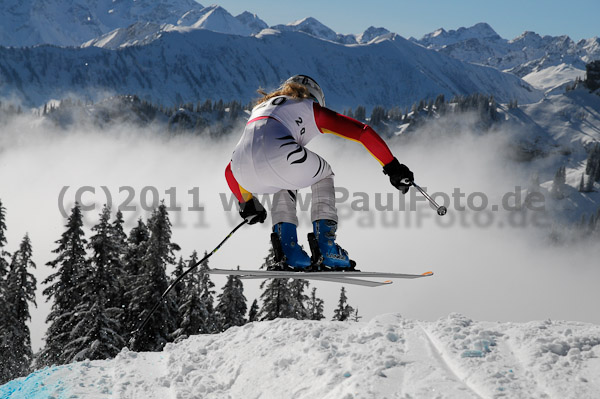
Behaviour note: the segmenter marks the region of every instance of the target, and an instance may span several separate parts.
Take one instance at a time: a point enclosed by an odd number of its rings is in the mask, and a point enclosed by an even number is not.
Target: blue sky
[[[498,1],[476,0],[430,0],[425,2],[417,0],[374,0],[364,1],[342,0],[254,0],[250,2],[239,0],[217,0],[216,4],[220,5],[235,15],[247,10],[256,14],[270,25],[286,23],[309,16],[314,17],[338,33],[360,33],[370,26],[382,26],[407,38],[411,36],[420,38],[424,34],[443,27],[447,30],[472,25],[479,22],[487,22],[504,38],[511,39],[528,30],[544,35],[556,36],[565,34],[576,40],[600,35],[600,0],[538,0],[506,0]],[[212,4],[204,0],[199,2],[206,6]]]

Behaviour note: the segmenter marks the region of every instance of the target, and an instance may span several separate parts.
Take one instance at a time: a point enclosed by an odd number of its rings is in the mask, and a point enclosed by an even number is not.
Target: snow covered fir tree
[[[100,215],[99,223],[91,229],[94,234],[90,239],[88,248],[91,252],[91,256],[84,269],[80,284],[81,293],[81,300],[74,310],[72,323],[74,327],[69,336],[69,343],[63,348],[65,357],[71,361],[103,359],[114,357],[124,345],[124,341],[121,332],[120,320],[122,311],[121,305],[122,287],[122,264],[121,259],[123,247],[121,242],[122,236],[113,232],[113,227],[110,223],[110,208],[104,206]],[[116,224],[119,226],[119,217]]]
[[[48,286],[43,292],[47,299],[53,301],[52,307],[47,319],[49,326],[45,337],[46,344],[36,359],[36,367],[40,367],[68,363],[71,359],[66,356],[64,349],[71,342],[70,335],[75,327],[75,315],[77,306],[81,303],[84,293],[82,289],[82,283],[86,276],[85,272],[88,268],[88,263],[86,249],[87,241],[84,236],[83,227],[83,216],[79,204],[75,204],[67,221],[66,230],[58,241],[56,241],[57,247],[53,252],[58,256],[46,264],[57,270],[42,283]]]
[[[325,318],[324,313],[324,301],[316,296],[316,287],[312,287],[311,294],[308,299],[307,304],[308,319],[317,321]]]
[[[226,284],[222,289],[222,293],[218,297],[218,303],[215,309],[217,314],[217,331],[224,331],[232,327],[245,325],[247,321],[245,317],[247,310],[246,298],[243,292],[243,284],[239,276],[235,276],[228,276]]]
[[[350,320],[355,311],[353,307],[348,304],[348,299],[346,293],[345,287],[342,287],[340,293],[340,297],[338,302],[338,306],[336,308],[334,312],[333,320],[340,321],[345,321]]]
[[[177,298],[179,317],[179,326],[173,334],[175,339],[184,338],[194,335],[211,333],[214,322],[215,315],[212,306],[212,297],[210,277],[203,272],[203,268],[207,267],[205,261],[201,266],[191,271],[181,282],[181,288],[178,300]],[[187,267],[192,267],[198,262],[198,254],[194,251],[186,264]],[[174,274],[175,279],[178,274]],[[207,289],[208,293],[203,290]]]
[[[5,209],[0,198],[0,331],[4,332],[8,330],[9,323],[12,323],[9,317],[9,304],[7,300],[7,284],[6,277],[9,271],[9,255],[5,248],[7,242],[6,235]],[[1,361],[0,376],[0,383],[6,382],[14,378],[10,373],[10,368],[5,366],[9,364],[10,346],[9,337],[3,333],[0,339],[0,357]]]
[[[35,306],[36,279],[32,273],[36,266],[33,260],[33,254],[31,242],[27,233],[21,242],[18,250],[13,254],[10,269],[6,283],[6,303],[8,307],[7,324],[1,327],[8,341],[7,346],[10,350],[9,358],[3,361],[5,367],[12,378],[23,376],[29,373],[33,358],[33,352],[31,346],[30,330],[28,324],[31,319],[29,307],[31,303]]]
[[[153,213],[148,222],[149,235],[145,254],[136,278],[131,287],[132,297],[129,303],[131,312],[141,318],[144,312],[148,312],[156,303],[160,303],[156,311],[152,316],[147,326],[135,340],[134,350],[160,350],[170,339],[171,332],[175,330],[178,314],[177,306],[172,297],[168,297],[162,302],[160,294],[166,290],[169,284],[166,272],[167,267],[175,265],[174,251],[179,250],[179,246],[171,241],[171,224],[165,204],[163,202]]]
[[[216,332],[218,323],[214,303],[215,292],[214,288],[215,286],[210,276],[206,271],[209,266],[208,260],[206,260],[199,265],[199,281],[200,287],[199,291],[201,304],[205,310],[205,317],[201,319],[201,323],[198,332],[204,334]],[[204,256],[208,255],[205,251]]]
[[[144,221],[140,218],[137,222],[136,226],[132,228],[128,236],[126,249],[124,257],[123,287],[129,287],[123,294],[123,299],[124,305],[123,310],[122,325],[125,339],[129,341],[131,332],[134,331],[140,322],[141,315],[138,313],[141,309],[137,309],[132,306],[138,293],[133,291],[133,287],[137,286],[139,279],[145,277],[139,277],[145,269],[143,264],[147,249],[150,234]]]
[[[5,210],[0,199],[0,329],[1,333],[0,342],[0,384],[28,374],[33,360],[30,332],[28,324],[31,318],[29,308],[30,303],[35,305],[36,280],[32,273],[36,266],[33,260],[33,253],[31,241],[27,233],[22,240],[17,251],[13,252],[9,266],[8,259],[9,253],[3,249],[7,243],[6,236]]]

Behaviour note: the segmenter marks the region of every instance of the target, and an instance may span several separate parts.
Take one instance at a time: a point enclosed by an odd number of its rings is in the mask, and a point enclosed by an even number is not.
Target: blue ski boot
[[[297,230],[295,224],[283,222],[273,226],[272,242],[275,253],[275,260],[281,263],[284,267],[286,266],[295,270],[308,270],[311,265],[311,259],[298,243],[297,236]]]
[[[321,260],[321,264],[325,269],[334,270],[354,270],[355,262],[350,260],[347,252],[335,243],[337,225],[337,221],[321,219],[313,222],[314,241],[309,234],[309,240],[311,243],[311,249],[313,253],[313,261],[317,261]]]

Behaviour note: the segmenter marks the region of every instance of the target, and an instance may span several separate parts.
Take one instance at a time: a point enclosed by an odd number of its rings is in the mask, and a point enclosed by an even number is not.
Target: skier
[[[253,110],[225,172],[228,185],[238,200],[240,216],[252,224],[265,222],[267,213],[254,194],[274,194],[272,208],[273,238],[278,238],[287,268],[297,271],[310,270],[317,267],[298,243],[297,234],[296,197],[298,189],[311,187],[312,193],[311,216],[314,234],[322,260],[319,269],[336,270],[353,270],[355,262],[349,259],[348,253],[335,242],[338,219],[335,205],[334,174],[329,164],[322,157],[304,147],[313,139],[321,134],[330,133],[348,139],[360,142],[381,164],[392,185],[405,194],[414,180],[413,173],[396,159],[384,141],[371,127],[356,120],[337,113],[325,107],[325,98],[322,90],[315,80],[305,75],[295,75],[286,80],[280,88],[270,93],[258,90],[263,96]]]

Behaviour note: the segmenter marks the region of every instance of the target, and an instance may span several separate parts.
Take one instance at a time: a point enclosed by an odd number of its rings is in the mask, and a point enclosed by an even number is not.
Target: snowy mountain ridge
[[[470,27],[447,31],[442,28],[425,35],[420,39],[411,38],[409,39],[428,48],[436,50],[462,60],[492,66],[498,69],[505,70],[513,69],[525,63],[538,60],[544,57],[552,58],[559,54],[564,61],[570,61],[568,57],[580,67],[591,61],[600,57],[600,38],[583,39],[576,43],[569,36],[543,36],[531,31],[526,31],[514,39],[508,40],[501,37],[486,23],[480,23]],[[494,59],[491,55],[497,56]]]
[[[410,40],[454,58],[467,62],[490,66],[500,70],[507,71],[523,78],[537,88],[550,91],[562,86],[578,77],[582,77],[585,72],[585,64],[596,59],[600,59],[600,38],[596,37],[575,42],[567,36],[542,36],[534,32],[528,31],[511,40],[502,39],[488,24],[481,23],[468,28],[461,28],[455,31],[447,31],[440,29],[425,35],[420,39],[411,38]],[[557,67],[560,67],[561,73],[550,79]]]
[[[371,27],[359,34],[343,34],[337,33],[313,17],[309,17],[285,24],[281,24],[270,27],[256,15],[247,11],[235,17],[217,4],[205,7],[192,0],[171,0],[126,2],[79,0],[71,0],[66,2],[33,0],[22,2],[11,0],[0,11],[0,45],[17,47],[36,45],[44,43],[67,46],[99,47],[113,49],[136,45],[146,45],[170,31],[186,32],[196,29],[210,30],[216,32],[240,36],[261,35],[262,29],[267,34],[274,32],[301,32],[319,39],[346,45],[367,44],[375,40],[389,38],[391,34],[387,29]],[[561,89],[569,82],[583,75],[586,63],[600,57],[600,40],[596,37],[575,43],[567,36],[553,37],[527,32],[512,40],[501,38],[488,23],[479,23],[471,27],[447,31],[442,28],[411,41],[464,62],[484,65],[512,73],[524,79],[538,89],[549,93]]]
[[[28,376],[0,386],[0,396],[7,399],[27,398],[70,397],[103,398],[118,397],[154,399],[170,397],[187,398],[311,398],[398,397],[467,399],[493,397],[587,399],[597,398],[600,393],[600,326],[584,323],[546,320],[523,323],[477,322],[456,313],[433,322],[408,320],[397,314],[379,315],[368,322],[316,322],[287,319],[251,323],[214,335],[198,335],[166,346],[163,352],[137,353],[124,349],[112,360],[86,361],[41,369]]]
[[[80,0],[60,1],[27,0],[23,2],[7,0],[0,12],[0,45],[18,47],[47,43],[62,46],[95,46],[107,48],[115,48],[149,43],[164,32],[182,27],[186,29],[205,29],[217,32],[244,36],[255,35],[269,26],[257,16],[247,11],[235,17],[217,4],[205,7],[192,0],[172,0],[124,2]],[[485,65],[513,73],[544,90],[551,90],[582,74],[585,64],[600,57],[600,39],[596,37],[574,43],[568,36],[550,37],[527,31],[513,40],[507,40],[499,36],[489,24],[483,22],[467,28],[463,27],[448,31],[442,28],[425,35],[421,39],[409,38],[414,42],[466,62]],[[371,27],[361,34],[339,34],[311,16],[286,24],[280,24],[269,28],[283,32],[302,32],[320,39],[347,45],[366,44],[378,37],[389,35],[388,29]],[[552,83],[547,79],[555,67],[564,65],[563,73]],[[542,79],[538,77],[538,73],[545,75]],[[567,68],[571,73],[565,75]]]
[[[62,46],[79,46],[80,44],[119,28],[124,28],[140,22],[149,22],[159,24],[176,24],[179,18],[187,12],[203,10],[204,6],[193,0],[142,0],[138,1],[86,0],[4,0],[0,9],[0,45],[17,47],[30,46],[47,43]]]
[[[323,40],[326,40],[348,45],[357,44],[365,44],[378,37],[384,36],[390,33],[387,29],[381,27],[377,28],[372,26],[368,28],[361,34],[343,34],[337,33],[313,17],[312,16],[283,25],[283,24],[272,26],[271,29],[284,32],[287,31],[302,32]]]
[[[290,31],[303,32],[322,39],[328,40],[335,41],[337,37],[337,33],[320,22],[314,18],[308,17],[303,19],[295,21],[285,25],[276,25],[271,28],[273,29],[283,31]]]
[[[168,24],[162,25],[152,22],[139,22],[124,28],[119,28],[115,30],[87,42],[83,43],[81,47],[88,47],[92,46],[113,49],[130,46],[147,44],[161,36],[161,32],[172,29],[176,26]]]
[[[393,34],[367,45],[347,46],[319,39],[303,33],[270,31],[254,36],[221,34],[207,30],[171,26],[142,46],[130,46],[115,51],[95,47],[77,48],[60,48],[48,46],[21,49],[0,47],[0,75],[4,83],[1,93],[22,98],[24,104],[38,106],[50,100],[68,95],[94,100],[106,94],[136,94],[141,98],[159,104],[173,104],[202,101],[208,98],[248,102],[256,98],[257,87],[271,87],[294,73],[309,71],[318,82],[332,82],[324,85],[329,103],[336,108],[355,107],[360,104],[370,107],[380,104],[408,106],[422,98],[434,98],[441,93],[449,96],[478,92],[493,93],[497,100],[506,102],[515,99],[524,104],[541,99],[540,93],[515,76],[490,68],[467,64],[419,46]],[[145,43],[143,39],[136,38],[137,43]],[[105,40],[110,44],[112,36]]]
[[[146,46],[176,32],[185,36],[196,30],[207,30],[233,36],[253,37],[261,41],[270,36],[286,37],[286,33],[301,33],[323,41],[349,46],[378,44],[387,40],[398,43],[398,36],[383,28],[370,27],[361,34],[339,34],[312,17],[269,28],[256,14],[245,12],[235,17],[218,5],[204,7],[192,0],[172,0],[125,2],[74,0],[67,2],[28,0],[23,3],[11,1],[0,12],[0,43],[18,46],[44,42],[62,45],[119,49],[135,46]],[[455,71],[449,72],[451,76],[437,77],[446,74],[442,59],[436,61],[432,66],[422,66],[428,56],[424,52],[414,63],[424,75],[434,82],[412,91],[409,99],[398,105],[404,105],[439,94],[451,95],[468,94],[475,90],[496,95],[500,101],[518,100],[522,103],[537,101],[542,93],[557,93],[576,78],[583,76],[586,62],[600,57],[600,39],[594,38],[575,43],[566,36],[557,37],[541,36],[533,32],[526,32],[511,41],[501,38],[488,23],[479,23],[471,27],[447,31],[443,28],[412,41],[429,49],[467,63],[487,66],[514,74],[522,78],[536,90],[523,83],[503,88],[496,86],[497,78],[486,84],[465,74],[457,78]],[[38,87],[39,95],[18,82],[33,80],[32,86],[37,86],[40,75],[34,62],[29,77],[8,58],[5,62],[7,68],[0,73],[7,76],[2,95],[12,95],[16,83],[18,95],[26,105],[36,105],[58,96],[49,94],[49,88]],[[86,98],[95,97],[88,88],[83,90],[79,85],[95,86],[96,90],[117,94],[142,94],[148,101],[163,102],[150,92],[152,83],[141,83],[142,88],[140,92],[134,83],[126,83],[130,92],[122,93],[123,85],[114,83],[116,76],[90,77],[97,82],[85,82],[78,76],[67,79],[68,89],[59,85],[58,91],[80,93]],[[167,91],[168,102],[193,101],[219,95],[208,91],[203,97],[197,89],[177,87],[185,80],[187,84],[196,84],[206,77],[201,72],[189,71]],[[388,104],[389,93],[383,93],[369,100],[370,106],[379,103]],[[304,71],[311,70],[317,63],[304,63]],[[244,67],[229,76],[244,76]],[[158,71],[149,71],[144,67],[144,75],[157,75]],[[244,49],[230,49],[236,58]],[[262,76],[257,85],[270,84]],[[285,72],[277,73],[282,76],[295,69],[289,66]],[[261,50],[270,56],[273,50],[267,48]],[[431,91],[430,86],[438,86],[438,94]],[[352,100],[342,103],[349,106],[357,104]],[[247,101],[250,97],[246,92],[242,100]],[[135,80],[139,84],[145,79],[141,77]],[[76,60],[71,60],[72,66],[80,63]],[[50,79],[50,86],[59,83]],[[68,73],[57,72],[65,78]]]
[[[158,36],[165,27],[189,27],[236,35],[248,36],[269,28],[267,24],[256,15],[246,11],[234,17],[221,6],[215,5],[205,7],[192,0],[172,0],[124,2],[80,0],[58,1],[27,0],[23,2],[7,0],[0,12],[0,46],[22,47],[43,44],[66,46],[92,45],[117,47],[148,42],[150,38]],[[284,25],[275,25],[274,30],[303,32],[325,40],[329,40],[345,44],[366,43],[377,36],[389,33],[386,29],[371,27],[361,34],[338,34],[314,18],[309,17]],[[158,27],[153,31],[148,31],[148,37],[127,37],[126,33],[136,31],[135,26]],[[114,40],[121,37],[119,44]]]
[[[250,36],[267,27],[266,23],[255,15],[246,12],[234,17],[223,8],[215,5],[188,11],[179,18],[175,24],[167,23],[161,24],[140,22],[126,27],[118,28],[82,44],[82,47],[98,47],[110,49],[114,49],[136,45],[142,45],[147,44],[160,37],[163,33],[173,31],[186,32],[196,29],[202,29],[220,33],[242,36]]]
[[[154,30],[148,30],[142,35],[133,27],[140,24],[135,24],[131,26],[114,30],[96,38],[83,43],[82,47],[88,47],[92,46],[113,49],[125,47],[142,43],[148,43],[160,36],[162,32],[175,31],[188,31],[192,29],[204,29],[222,33],[242,36],[261,35],[261,31],[272,32],[300,32],[320,39],[347,45],[366,44],[375,39],[381,37],[389,36],[390,32],[384,28],[369,27],[362,34],[338,34],[314,18],[310,17],[295,21],[285,25],[281,24],[270,27],[255,14],[246,12],[234,17],[221,7],[213,6],[197,11],[190,11],[177,21],[177,25],[168,24],[154,25]]]
[[[429,48],[438,50],[445,46],[476,38],[477,39],[499,40],[503,40],[493,29],[488,23],[480,23],[468,28],[462,27],[455,30],[446,31],[443,27],[425,35],[419,40],[411,37],[409,40],[415,41]]]
[[[178,26],[189,26],[198,29],[205,29],[217,32],[244,36],[248,36],[253,32],[250,28],[235,18],[220,6],[214,5],[205,8],[199,11],[191,11],[185,14],[178,22]]]
[[[268,28],[267,24],[255,14],[246,11],[234,17],[251,30],[253,34],[259,33],[261,31]]]

